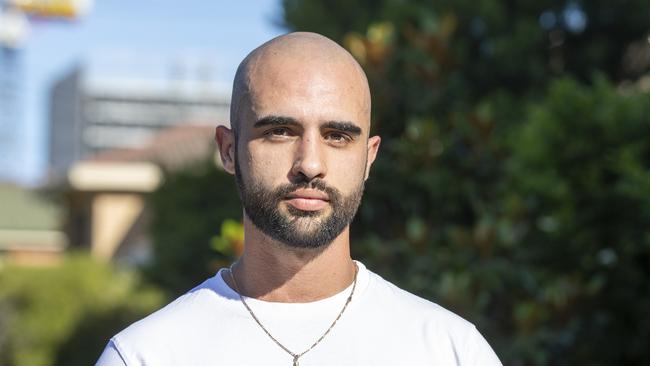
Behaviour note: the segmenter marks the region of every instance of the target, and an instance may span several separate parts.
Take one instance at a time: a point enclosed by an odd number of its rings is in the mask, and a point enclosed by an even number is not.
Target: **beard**
[[[245,213],[254,225],[265,234],[275,240],[291,248],[310,249],[317,249],[326,247],[351,223],[359,207],[363,193],[365,181],[363,179],[350,195],[343,195],[339,190],[328,186],[320,178],[308,181],[302,176],[303,180],[294,182],[271,189],[265,187],[258,183],[245,183],[236,158],[235,160],[235,178]],[[304,211],[288,205],[283,212],[281,204],[287,195],[299,189],[316,189],[324,192],[328,195],[330,210]]]

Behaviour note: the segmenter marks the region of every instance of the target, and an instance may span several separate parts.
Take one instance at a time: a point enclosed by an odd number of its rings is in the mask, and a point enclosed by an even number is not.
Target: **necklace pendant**
[[[299,356],[295,355],[297,356],[294,356],[293,361],[293,366],[299,366],[299,362],[298,360]]]

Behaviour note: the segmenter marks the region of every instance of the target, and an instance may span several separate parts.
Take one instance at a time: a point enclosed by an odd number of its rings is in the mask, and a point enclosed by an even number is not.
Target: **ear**
[[[364,180],[367,180],[369,176],[370,170],[371,167],[376,158],[380,144],[381,140],[380,136],[373,136],[368,139],[367,153],[366,172]]]
[[[235,171],[235,142],[233,130],[221,125],[216,127],[215,136],[215,140],[218,146],[219,151],[224,170],[233,175]]]

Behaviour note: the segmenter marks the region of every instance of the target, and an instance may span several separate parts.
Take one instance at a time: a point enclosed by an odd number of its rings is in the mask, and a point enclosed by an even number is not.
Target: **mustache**
[[[309,181],[304,181],[293,183],[286,184],[279,187],[274,190],[277,197],[283,197],[297,190],[302,189],[314,189],[319,190],[326,193],[331,199],[335,199],[340,196],[340,192],[335,188],[329,186],[321,179],[316,179]]]

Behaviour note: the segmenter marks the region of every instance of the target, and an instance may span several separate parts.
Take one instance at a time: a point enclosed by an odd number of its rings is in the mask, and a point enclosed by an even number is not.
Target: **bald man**
[[[235,76],[231,105],[231,128],[217,126],[216,137],[224,169],[234,175],[242,202],[245,237],[244,253],[231,267],[222,269],[214,276],[157,312],[132,325],[112,338],[97,365],[304,365],[437,365],[500,365],[498,358],[473,325],[437,305],[398,288],[350,257],[349,226],[361,201],[364,185],[380,144],[380,136],[370,136],[370,94],[365,74],[350,54],[334,42],[320,35],[309,33],[291,33],[271,40],[250,53],[240,65]]]

